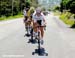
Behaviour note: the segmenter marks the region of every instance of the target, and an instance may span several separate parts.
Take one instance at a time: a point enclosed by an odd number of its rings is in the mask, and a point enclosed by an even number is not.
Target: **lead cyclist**
[[[34,27],[41,26],[39,28],[41,32],[41,36],[40,41],[43,46],[44,40],[43,42],[44,32],[44,27],[42,27],[46,25],[45,22],[46,24],[45,19],[40,7],[38,7],[35,12],[35,14],[33,14],[33,29],[35,34],[37,35],[37,30],[38,32],[37,28]]]

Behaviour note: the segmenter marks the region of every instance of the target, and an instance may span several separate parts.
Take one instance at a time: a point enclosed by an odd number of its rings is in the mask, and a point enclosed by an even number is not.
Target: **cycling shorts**
[[[37,20],[37,22],[41,27],[42,23],[42,20]]]

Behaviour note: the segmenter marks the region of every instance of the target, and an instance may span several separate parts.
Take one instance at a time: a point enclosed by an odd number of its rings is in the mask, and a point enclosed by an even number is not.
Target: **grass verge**
[[[58,17],[66,24],[70,26],[74,25],[75,23],[74,15],[75,15],[75,14],[69,13],[71,12],[64,12],[60,14],[59,10],[58,12],[54,12],[54,15],[60,16]]]
[[[0,17],[0,21],[7,20],[15,19],[16,18],[20,18],[24,16],[21,14],[17,14],[19,15],[11,16],[8,17],[4,16]]]
[[[74,21],[73,14],[69,12],[65,12],[67,13],[63,13],[60,15],[60,19],[65,23],[68,25],[72,26],[73,24],[74,26]]]

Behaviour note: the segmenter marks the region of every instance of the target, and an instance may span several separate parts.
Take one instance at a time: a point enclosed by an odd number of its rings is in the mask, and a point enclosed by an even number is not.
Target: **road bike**
[[[39,28],[41,27],[45,27],[43,26],[38,26],[36,27],[38,31],[37,32],[37,38],[38,48],[34,50],[36,51],[31,53],[33,54],[31,55],[37,54],[41,56],[48,56],[48,53],[46,53],[44,48],[40,46],[43,44],[43,41],[39,41],[41,40],[41,32]]]

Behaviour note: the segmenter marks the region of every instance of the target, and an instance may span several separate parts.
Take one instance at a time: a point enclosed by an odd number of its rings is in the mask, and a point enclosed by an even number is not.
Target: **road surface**
[[[36,49],[37,48],[37,44],[34,45],[34,44],[27,43],[29,38],[28,37],[24,37],[25,32],[26,33],[24,28],[23,19],[21,18],[13,20],[0,22],[0,58],[75,58],[75,31],[71,29],[61,21],[60,21],[58,17],[53,15],[53,13],[50,13],[47,17],[46,15],[47,27],[47,28],[45,32],[44,41],[45,42],[44,45],[45,49],[48,54],[48,56],[44,56],[32,55],[32,51],[33,53],[35,48]]]

